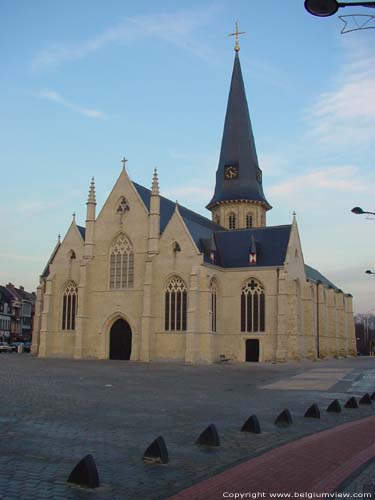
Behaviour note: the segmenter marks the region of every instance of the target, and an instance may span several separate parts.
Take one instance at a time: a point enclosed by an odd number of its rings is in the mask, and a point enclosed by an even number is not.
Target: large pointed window
[[[75,322],[78,303],[78,289],[77,285],[74,281],[70,281],[66,286],[63,295],[62,321],[62,330],[75,330]]]
[[[255,279],[251,279],[242,287],[241,300],[241,332],[265,332],[265,293],[263,285]]]
[[[216,332],[217,330],[217,284],[215,279],[212,279],[210,285],[210,308],[209,312],[210,320],[210,326],[211,332]]]
[[[132,288],[134,283],[134,254],[132,246],[124,234],[120,234],[113,244],[111,249],[110,258],[110,289],[121,289]]]
[[[230,212],[228,216],[228,225],[229,229],[236,229],[236,217],[235,213],[231,212]]]
[[[187,327],[187,292],[185,284],[181,278],[173,276],[166,287],[165,296],[165,331],[185,331]]]

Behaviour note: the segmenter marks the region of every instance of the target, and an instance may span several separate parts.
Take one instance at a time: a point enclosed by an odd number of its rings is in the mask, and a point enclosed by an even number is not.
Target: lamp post
[[[351,212],[357,215],[367,214],[375,216],[375,212],[365,211],[360,207],[355,207],[351,209]]]
[[[375,8],[375,1],[365,2],[339,2],[336,0],[305,0],[304,5],[306,10],[311,14],[320,17],[327,17],[332,15],[336,13],[340,7],[354,6],[360,6],[364,7]]]

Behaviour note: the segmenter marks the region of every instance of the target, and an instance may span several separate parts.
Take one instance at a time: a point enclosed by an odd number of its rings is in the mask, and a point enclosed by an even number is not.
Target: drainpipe
[[[316,305],[317,309],[316,308],[317,324],[317,357],[319,360],[320,356],[320,337],[319,318],[319,284],[321,284],[321,280],[317,280],[317,301]]]

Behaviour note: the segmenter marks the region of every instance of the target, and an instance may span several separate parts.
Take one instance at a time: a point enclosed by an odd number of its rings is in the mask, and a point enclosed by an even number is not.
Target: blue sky
[[[268,217],[268,225],[289,224],[295,209],[306,262],[319,270],[346,292],[352,292],[356,312],[375,311],[375,281],[363,271],[374,268],[375,222],[349,213],[356,204],[374,212],[375,82],[375,30],[368,30],[341,35],[342,22],[335,16],[323,20],[307,14],[301,0],[278,1],[165,1],[91,0],[55,2],[40,0],[36,2],[3,0],[0,6],[0,43],[1,65],[0,94],[0,164],[1,192],[0,219],[0,283],[11,281],[33,290],[60,233],[64,236],[75,210],[78,223],[84,225],[87,194],[91,176],[95,176],[99,210],[120,172],[122,156],[129,158],[127,168],[133,180],[150,187],[153,168],[158,166],[161,193],[208,216],[204,207],[212,195],[233,61],[233,38],[228,37],[238,19],[242,35],[240,57],[266,197],[274,207]],[[369,9],[347,8],[339,14],[369,13]]]

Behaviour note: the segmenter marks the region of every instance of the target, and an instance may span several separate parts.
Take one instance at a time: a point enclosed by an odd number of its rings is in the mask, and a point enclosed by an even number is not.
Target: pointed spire
[[[248,107],[238,51],[236,51],[223,133],[219,163],[216,175],[215,194],[207,206],[208,210],[223,202],[242,200],[260,202],[267,210],[271,208],[264,195],[262,184],[262,173],[259,167]]]
[[[87,204],[95,204],[96,206],[96,199],[95,184],[94,177],[92,177],[89,189],[89,192]]]
[[[158,177],[157,168],[154,169],[152,184],[152,187],[151,194],[155,195],[159,195],[159,188]]]

